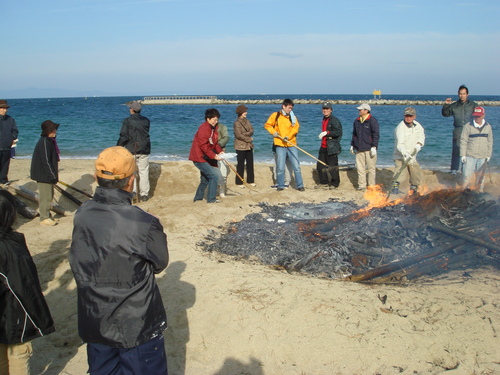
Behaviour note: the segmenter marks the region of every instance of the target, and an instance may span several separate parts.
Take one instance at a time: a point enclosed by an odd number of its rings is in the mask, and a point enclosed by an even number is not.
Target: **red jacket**
[[[217,162],[215,159],[216,155],[222,152],[222,148],[218,145],[218,126],[212,127],[208,122],[204,122],[199,127],[194,137],[190,151],[189,160],[196,162],[209,162],[213,166],[217,166]]]

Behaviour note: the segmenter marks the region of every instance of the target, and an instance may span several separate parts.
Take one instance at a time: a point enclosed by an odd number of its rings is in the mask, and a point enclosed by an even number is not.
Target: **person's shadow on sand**
[[[186,345],[190,338],[189,324],[187,316],[187,309],[194,305],[196,298],[196,290],[193,284],[181,281],[181,277],[186,268],[186,263],[179,261],[170,264],[167,268],[164,277],[157,281],[162,294],[167,314],[168,327],[164,334],[165,338],[169,374],[180,375],[185,374],[186,362]]]
[[[31,374],[58,374],[76,354],[82,343],[77,330],[77,322],[76,289],[71,286],[73,282],[73,275],[68,266],[63,274],[58,274],[58,268],[65,268],[64,263],[68,261],[70,240],[59,240],[53,242],[48,251],[36,254],[33,258],[37,268],[41,286],[55,324],[56,331],[45,337],[38,338],[32,341],[33,349],[33,354],[30,360]],[[57,275],[57,287],[50,288],[50,284],[55,280]],[[47,292],[47,288],[52,289]]]
[[[214,375],[230,375],[237,374],[260,375],[264,375],[262,368],[262,364],[255,358],[251,357],[249,363],[247,364],[233,358],[227,358],[224,363],[221,369],[214,373]]]

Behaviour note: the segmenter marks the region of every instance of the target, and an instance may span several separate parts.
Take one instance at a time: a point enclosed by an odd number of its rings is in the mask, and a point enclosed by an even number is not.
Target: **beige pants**
[[[29,360],[32,354],[32,347],[31,342],[10,345],[0,344],[0,375],[30,375]]]
[[[150,188],[149,173],[149,155],[138,154],[140,155],[136,155],[136,159],[137,169],[136,174],[138,175],[139,189],[139,196],[148,196]],[[134,183],[134,187],[133,192],[136,192],[136,183]]]
[[[413,161],[413,163],[409,163],[403,171],[399,177],[397,183],[407,179],[409,173],[409,181],[410,185],[414,185],[419,186],[422,180],[422,171],[420,166],[417,161]],[[396,159],[395,162],[396,168],[395,173],[397,173],[401,168],[403,164],[403,160]]]
[[[50,213],[50,209],[53,198],[54,193],[53,192],[53,185],[49,183],[44,183],[38,182],[39,198],[39,206],[40,220],[42,221],[51,217]]]
[[[377,156],[373,157],[370,156],[370,151],[366,151],[362,152],[356,152],[356,166],[358,177],[358,188],[364,188],[375,185],[376,171],[376,166]]]

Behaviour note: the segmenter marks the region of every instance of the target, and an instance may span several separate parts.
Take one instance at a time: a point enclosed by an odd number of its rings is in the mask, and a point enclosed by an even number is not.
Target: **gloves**
[[[318,137],[320,140],[327,135],[327,131],[325,131],[321,132],[318,136]]]
[[[288,142],[288,137],[286,136],[282,139],[286,142]]]
[[[355,150],[354,152],[354,148],[352,145],[350,148],[350,153],[352,154],[356,154]]]
[[[410,157],[411,159],[411,155],[409,153],[405,153],[403,156],[405,161],[409,159]]]
[[[466,156],[462,156],[461,159],[462,163],[465,164],[467,159]]]
[[[416,152],[418,153],[421,149],[422,146],[421,145],[417,143],[415,147]]]
[[[372,147],[370,150],[370,155],[371,157],[375,157],[377,155],[377,151],[375,147]]]
[[[486,159],[486,163],[488,163],[490,161],[490,157],[487,157]]]
[[[279,133],[278,132],[274,132],[273,137],[277,138],[281,138]]]

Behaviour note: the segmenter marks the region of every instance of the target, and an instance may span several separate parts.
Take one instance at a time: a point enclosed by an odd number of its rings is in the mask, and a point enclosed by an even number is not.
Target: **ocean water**
[[[143,97],[82,97],[76,98],[9,99],[10,107],[8,114],[15,118],[19,129],[19,142],[15,157],[29,158],[39,137],[41,123],[48,119],[61,124],[57,136],[62,158],[94,159],[102,149],[116,145],[123,119],[129,115],[125,102],[139,100]],[[151,119],[152,160],[164,161],[171,160],[187,160],[194,133],[204,120],[204,112],[210,106],[204,105],[157,105],[143,107],[142,114]],[[426,145],[418,155],[419,163],[426,169],[448,171],[450,165],[453,122],[453,117],[441,117],[441,106],[415,106],[418,120],[424,127],[426,134]],[[393,167],[394,128],[402,119],[405,106],[393,105],[373,105],[371,114],[378,119],[381,131],[377,167]],[[316,157],[321,144],[317,136],[321,131],[321,105],[295,104],[294,111],[301,125],[297,145]],[[248,105],[248,118],[254,126],[255,159],[259,162],[272,163],[272,136],[262,127],[269,115],[280,109],[280,105]],[[344,135],[341,142],[343,151],[339,156],[339,163],[343,165],[354,164],[354,157],[349,151],[353,122],[357,115],[356,105],[335,105],[332,112],[342,123]],[[233,95],[217,96],[222,99],[283,99],[287,97],[294,99],[341,99],[366,100],[371,99],[372,95]],[[500,107],[486,107],[486,119],[493,127],[495,144],[491,165],[492,169],[500,169],[500,147],[495,146],[500,140]],[[220,122],[228,126],[231,136],[233,123],[236,118],[235,105],[215,105],[221,114]],[[383,99],[418,100],[444,100],[445,96],[425,95],[384,95]],[[500,96],[471,96],[471,100],[500,100]],[[316,164],[312,158],[299,151],[302,164]],[[229,142],[226,152],[234,154],[233,139]]]

